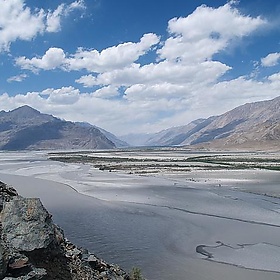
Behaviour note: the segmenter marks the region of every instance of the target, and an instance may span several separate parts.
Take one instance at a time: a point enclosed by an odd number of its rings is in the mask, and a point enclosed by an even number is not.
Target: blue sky
[[[194,0],[184,1],[180,0],[142,1],[120,0],[67,0],[63,1],[49,0],[42,1],[28,0],[0,0],[0,110],[10,110],[22,105],[27,104],[45,113],[49,113],[61,118],[74,121],[86,121],[99,126],[118,135],[143,132],[155,132],[169,127],[183,125],[195,119],[223,113],[241,104],[269,99],[279,96],[280,82],[280,4],[278,0],[202,1]]]

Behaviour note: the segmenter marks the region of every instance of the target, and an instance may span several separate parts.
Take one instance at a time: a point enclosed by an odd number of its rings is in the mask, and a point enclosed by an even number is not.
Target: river
[[[53,216],[54,221],[64,229],[66,237],[79,246],[85,247],[107,261],[118,264],[128,271],[134,266],[140,267],[144,276],[150,280],[168,280],[172,279],[183,280],[231,280],[236,279],[275,280],[280,278],[280,242],[279,238],[280,226],[280,202],[278,198],[243,192],[236,188],[216,186],[187,182],[178,178],[152,177],[101,171],[82,164],[68,164],[50,161],[44,153],[23,152],[21,153],[1,153],[0,166],[0,180],[15,187],[21,195],[28,197],[40,197],[45,206]],[[205,245],[204,249],[214,257],[210,258],[197,252],[197,246]]]

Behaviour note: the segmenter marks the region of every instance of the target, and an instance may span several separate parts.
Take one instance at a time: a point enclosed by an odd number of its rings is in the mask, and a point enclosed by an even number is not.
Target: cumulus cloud
[[[122,68],[138,60],[140,56],[144,55],[150,50],[152,46],[156,45],[159,41],[159,37],[154,34],[150,33],[144,35],[140,40],[140,42],[136,43],[129,42],[110,47],[99,52],[96,50],[88,50],[80,49],[71,57],[67,58],[66,63],[68,70],[78,70],[85,69],[90,72],[102,72],[107,71],[118,68]]]
[[[120,86],[130,86],[136,83],[140,83],[148,85],[163,83],[167,82],[177,84],[204,83],[202,84],[214,82],[227,71],[231,69],[230,67],[222,63],[215,61],[207,61],[197,64],[192,64],[186,65],[165,60],[159,63],[153,63],[141,66],[140,64],[132,64],[129,66],[122,69],[118,69],[100,74],[96,76],[92,75],[85,75],[75,81],[78,83],[82,83],[85,87],[90,87],[96,85],[107,85],[112,84]]]
[[[81,8],[83,5],[83,1],[76,1],[69,5],[61,4],[58,8],[53,11],[46,11],[42,9],[32,10],[25,5],[25,0],[0,0],[0,52],[4,51],[8,51],[11,43],[17,40],[21,40],[30,41],[39,34],[42,34],[46,32],[58,32],[60,29],[60,23],[62,16],[67,15],[71,11],[77,8]]]
[[[104,98],[113,98],[119,96],[119,94],[118,87],[113,86],[109,85],[111,86],[106,86],[101,88],[97,90],[93,93],[95,97]]]
[[[174,18],[169,21],[168,26],[168,31],[171,37],[167,39],[162,49],[158,50],[158,53],[162,59],[177,60],[179,59],[188,62],[197,62],[211,59],[213,55],[227,48],[232,40],[242,38],[249,35],[258,28],[268,22],[260,17],[253,18],[253,17],[242,15],[234,6],[232,1],[216,9],[203,5],[197,8],[193,13],[186,17]]]
[[[51,48],[47,50],[47,52],[41,57],[34,57],[31,59],[29,59],[25,57],[20,57],[16,59],[16,64],[20,66],[21,68],[26,70],[30,70],[34,72],[38,72],[39,69],[50,70],[54,69],[63,65],[65,59],[65,55],[64,51],[60,48]]]
[[[40,95],[46,97],[49,103],[50,103],[58,105],[63,104],[68,104],[68,105],[76,103],[79,99],[79,97],[80,91],[71,86],[67,87],[63,87],[59,89],[55,89],[51,88],[45,90],[40,93]]]
[[[270,87],[272,87],[276,90],[280,90],[280,72],[273,74],[268,77],[268,81],[270,81]]]
[[[26,7],[23,0],[8,0],[10,1],[1,0],[0,3],[1,8],[0,11],[0,51],[7,50],[9,49],[10,43],[16,41],[17,39],[24,40],[30,40],[38,34],[44,32],[45,28],[44,20],[46,14],[42,9],[37,11],[31,12],[30,8]]]
[[[176,84],[172,84],[167,82],[162,82],[164,83],[152,84],[154,85],[139,84],[135,84],[127,88],[125,92],[125,98],[129,100],[129,101],[146,100],[146,101],[151,100],[158,100],[162,98],[169,99],[178,99],[176,100],[187,99],[188,94],[190,97],[192,94],[190,88],[187,91],[185,85]],[[168,92],[168,95],[165,93]]]
[[[269,54],[265,57],[261,59],[261,62],[262,66],[266,67],[270,67],[275,66],[278,64],[279,64],[280,58],[280,53],[276,53],[278,52]]]
[[[148,34],[144,34],[140,41],[136,43],[128,42],[104,49],[100,52],[96,50],[87,50],[79,48],[75,54],[66,57],[63,50],[59,48],[51,48],[41,57],[34,57],[30,59],[23,57],[16,58],[16,64],[24,69],[35,70],[48,70],[56,68],[61,68],[68,71],[73,70],[80,70],[85,69],[90,72],[103,72],[124,67],[138,60],[140,56],[145,54],[155,45],[159,43],[159,37],[154,34],[150,33]],[[49,68],[49,65],[53,65],[54,67]],[[55,59],[55,65],[52,63]],[[54,58],[58,55],[57,59]]]

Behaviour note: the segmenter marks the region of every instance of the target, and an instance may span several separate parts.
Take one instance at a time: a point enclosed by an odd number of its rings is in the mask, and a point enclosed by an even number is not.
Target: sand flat
[[[96,252],[109,261],[116,262],[127,269],[134,265],[140,266],[147,279],[179,279],[204,280],[236,279],[273,280],[279,279],[280,275],[275,268],[278,261],[280,220],[279,208],[280,202],[278,198],[243,192],[273,191],[278,194],[277,183],[278,173],[267,171],[217,173],[212,171],[193,171],[189,174],[159,174],[155,176],[141,176],[127,173],[102,171],[83,164],[70,164],[48,161],[43,153],[2,153],[0,164],[0,179],[6,183],[14,185],[23,196],[38,196],[53,214],[55,219],[64,229],[71,240]],[[206,245],[214,257],[210,259],[196,252],[196,246]],[[234,248],[216,247],[221,242]],[[264,259],[272,260],[265,266]],[[194,181],[186,180],[194,177]],[[243,248],[238,246],[249,244]],[[75,190],[85,195],[79,194]]]

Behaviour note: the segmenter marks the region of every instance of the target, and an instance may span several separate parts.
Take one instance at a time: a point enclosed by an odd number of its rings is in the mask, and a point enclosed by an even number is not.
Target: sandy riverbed
[[[67,236],[79,245],[84,246],[108,260],[129,269],[134,265],[140,266],[145,276],[149,279],[231,280],[236,279],[273,280],[279,279],[280,275],[279,263],[280,251],[279,233],[280,229],[280,202],[278,198],[250,193],[247,192],[263,193],[278,196],[279,192],[280,173],[271,171],[194,171],[184,174],[159,174],[155,176],[140,176],[131,174],[102,171],[83,164],[70,164],[48,161],[43,153],[1,153],[0,168],[0,180],[15,186],[22,195],[40,197],[55,219],[65,230]],[[196,247],[205,244],[205,249],[214,257],[210,259],[196,252]]]

